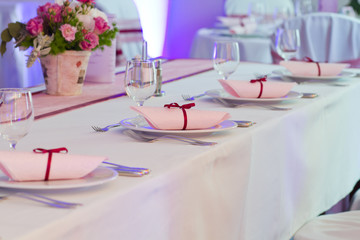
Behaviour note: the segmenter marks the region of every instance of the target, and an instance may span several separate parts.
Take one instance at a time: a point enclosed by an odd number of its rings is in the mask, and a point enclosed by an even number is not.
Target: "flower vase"
[[[91,52],[89,51],[67,51],[63,53],[55,56],[49,55],[40,58],[40,60],[44,76],[46,88],[46,93],[50,95],[72,96],[81,94],[84,81]]]

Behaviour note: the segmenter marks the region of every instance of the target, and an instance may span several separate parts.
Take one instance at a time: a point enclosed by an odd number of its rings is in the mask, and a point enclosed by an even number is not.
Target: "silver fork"
[[[279,107],[278,107],[270,105],[254,103],[241,103],[237,104],[229,102],[219,98],[214,98],[214,100],[219,102],[226,106],[230,107],[237,108],[244,106],[256,106],[272,110],[276,110],[285,111],[290,110],[293,108]]]
[[[153,142],[162,139],[170,139],[179,141],[187,143],[194,145],[205,146],[211,146],[217,144],[216,142],[211,142],[203,141],[191,138],[181,136],[177,135],[168,135],[154,136],[150,136],[137,131],[133,131],[129,129],[128,129],[124,131],[124,133],[133,138],[140,141],[147,142]]]
[[[182,98],[186,101],[192,101],[196,99],[197,98],[201,98],[199,97],[205,96],[205,93],[203,93],[198,95],[192,96],[191,96],[187,94],[182,94]]]
[[[15,196],[13,197],[18,197],[42,203],[52,207],[61,208],[74,208],[78,206],[79,206],[83,205],[79,203],[74,203],[57,200],[52,198],[46,197],[45,196],[33,193],[17,192],[17,193],[0,196],[0,200],[8,199],[10,197]]]
[[[112,168],[119,172],[124,173],[129,173],[129,176],[135,176],[140,175],[138,176],[146,175],[150,173],[150,169],[147,168],[131,167],[126,166],[110,162],[104,161],[102,162],[105,164],[107,164],[113,166]]]
[[[117,127],[122,125],[119,123],[115,123],[117,124],[112,124],[102,128],[97,126],[91,126],[93,129],[94,130],[97,132],[105,132],[112,128]]]

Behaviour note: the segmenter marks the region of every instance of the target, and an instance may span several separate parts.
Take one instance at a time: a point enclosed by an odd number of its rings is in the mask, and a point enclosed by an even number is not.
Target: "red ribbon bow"
[[[309,57],[304,57],[304,61],[308,62],[312,62],[316,64],[318,69],[318,76],[321,76],[321,71],[319,63],[320,62],[314,61]]]
[[[67,148],[63,147],[61,148],[51,149],[47,149],[39,148],[33,149],[33,152],[36,153],[48,153],[48,159],[47,164],[46,171],[45,175],[44,180],[47,181],[49,180],[49,176],[50,172],[52,157],[52,153],[62,153],[60,152],[68,153],[68,152]]]
[[[172,103],[170,104],[166,104],[163,106],[169,108],[173,107],[182,109],[183,114],[184,118],[184,124],[182,130],[185,130],[186,129],[188,120],[187,117],[186,109],[190,109],[190,108],[195,106],[195,103],[191,103],[182,105],[181,106],[177,103]]]
[[[255,79],[250,80],[250,83],[254,83],[259,82],[260,84],[260,92],[257,98],[261,98],[263,91],[263,83],[261,83],[266,81],[266,77],[261,77],[263,78]]]

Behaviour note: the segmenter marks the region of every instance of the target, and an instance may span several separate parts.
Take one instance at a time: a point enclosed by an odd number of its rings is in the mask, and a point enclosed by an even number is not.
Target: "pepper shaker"
[[[163,91],[161,91],[162,83],[162,76],[161,59],[157,59],[155,60],[154,61],[155,66],[156,84],[156,88],[155,92],[153,96],[160,97],[165,95],[165,92]]]

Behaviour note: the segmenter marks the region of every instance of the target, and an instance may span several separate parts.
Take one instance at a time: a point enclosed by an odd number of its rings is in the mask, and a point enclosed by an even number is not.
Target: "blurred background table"
[[[257,62],[266,63],[272,63],[271,46],[272,43],[270,37],[265,35],[255,33],[246,35],[247,34],[232,34],[226,29],[215,29],[203,28],[196,32],[192,46],[190,57],[193,58],[204,58],[211,59],[213,53],[214,43],[217,41],[235,41],[239,43],[240,55],[241,61]]]

